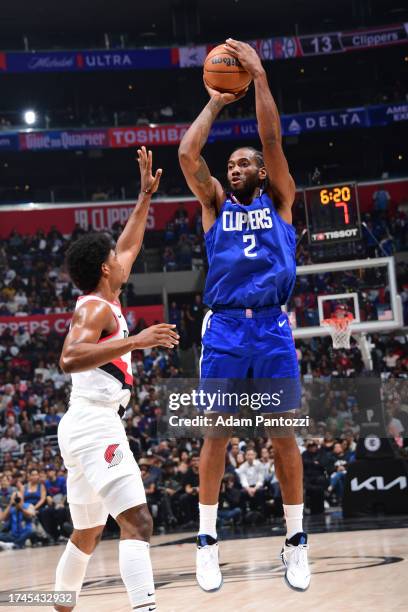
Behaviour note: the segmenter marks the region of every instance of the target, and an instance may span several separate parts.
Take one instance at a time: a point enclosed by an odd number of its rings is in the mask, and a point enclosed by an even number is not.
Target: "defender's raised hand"
[[[137,150],[141,179],[141,192],[153,194],[157,191],[162,173],[162,169],[159,168],[153,177],[152,172],[152,150],[147,151],[145,146],[143,146]]]
[[[249,44],[229,38],[227,38],[225,45],[226,49],[238,59],[244,69],[251,75],[253,79],[264,72],[264,70],[260,59],[254,48]]]

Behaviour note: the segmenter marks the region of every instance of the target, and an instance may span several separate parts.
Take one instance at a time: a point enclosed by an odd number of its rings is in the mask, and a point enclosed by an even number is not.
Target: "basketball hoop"
[[[323,320],[322,323],[330,328],[330,332],[334,349],[350,349],[350,345],[351,329],[350,325],[354,320],[353,314],[342,312],[342,316],[335,316]]]

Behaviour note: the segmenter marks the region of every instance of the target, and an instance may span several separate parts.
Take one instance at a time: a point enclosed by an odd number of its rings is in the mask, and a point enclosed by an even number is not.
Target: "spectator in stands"
[[[175,301],[174,301],[170,304],[169,313],[169,322],[170,324],[174,324],[179,328],[181,320],[181,313],[180,309]]]
[[[256,452],[252,449],[246,450],[245,458],[245,462],[236,469],[239,477],[241,486],[243,490],[243,499],[249,506],[250,510],[257,510],[263,513],[265,501],[264,482],[264,475],[265,471],[262,463],[256,459]]]
[[[19,447],[13,428],[6,428],[1,437],[0,442],[0,452],[4,453],[9,452],[18,451]]]
[[[39,509],[43,507],[46,501],[46,487],[40,481],[39,472],[37,468],[33,468],[29,471],[27,484],[19,488],[19,493],[24,501],[32,505],[34,510],[35,515],[38,513]]]
[[[220,522],[220,526],[222,527],[228,522],[236,526],[241,522],[242,518],[241,498],[242,490],[236,484],[235,479],[233,474],[226,474],[223,479],[221,485],[218,508],[218,518]]]
[[[384,189],[379,189],[373,193],[372,200],[373,198],[373,208],[375,212],[383,213],[385,214],[387,212],[391,198],[389,192]]]
[[[173,221],[169,221],[166,226],[166,228],[164,234],[164,240],[165,244],[170,245],[174,244],[177,238],[176,233],[175,223]]]
[[[327,478],[325,464],[324,460],[319,452],[318,446],[315,440],[307,440],[306,449],[302,454],[302,459],[304,472],[305,504],[310,510],[310,514],[319,514],[324,512],[324,494],[327,487]]]
[[[0,511],[4,510],[10,502],[11,496],[16,491],[16,487],[11,486],[11,480],[9,476],[4,473],[0,480]],[[1,529],[1,521],[0,523],[0,531]]]
[[[35,511],[32,505],[24,500],[16,490],[12,494],[9,502],[5,510],[0,511],[0,522],[6,522],[7,526],[6,531],[0,532],[0,550],[15,548],[24,548],[26,540],[30,538],[34,535],[34,531],[33,520],[35,515]]]
[[[192,270],[202,270],[204,266],[204,262],[203,243],[201,237],[197,236],[193,238],[192,249]]]
[[[161,510],[164,524],[168,527],[172,527],[176,525],[178,521],[176,517],[180,515],[179,506],[179,502],[180,496],[183,490],[180,481],[180,476],[177,474],[175,464],[171,459],[167,459],[162,466],[162,473],[160,485],[162,491]]]
[[[190,309],[190,317],[191,325],[190,329],[192,334],[192,340],[197,346],[201,346],[201,331],[202,323],[204,316],[205,308],[202,302],[202,298],[201,294],[196,294],[194,297],[194,301]]]
[[[179,450],[179,459],[177,463],[177,473],[182,477],[186,474],[189,469],[190,465],[189,464],[189,454],[187,450],[183,448]]]
[[[182,234],[179,239],[176,249],[177,257],[177,265],[179,270],[190,270],[192,262],[192,246],[191,242],[186,234]]]
[[[281,498],[280,486],[276,475],[274,457],[274,450],[272,446],[268,447],[270,448],[264,447],[261,450],[261,456],[260,460],[264,468],[264,482],[271,495],[274,500]]]
[[[240,451],[238,442],[232,442],[231,440],[230,446],[231,444],[230,449],[227,455],[229,464],[231,465],[234,470],[238,467],[237,456]]]
[[[20,425],[16,422],[16,418],[13,412],[12,414],[8,414],[6,418],[6,424],[4,428],[2,429],[2,433],[5,433],[7,429],[9,433],[13,434],[16,439],[20,437],[22,433],[22,429]]]
[[[328,489],[329,493],[334,492],[341,503],[344,493],[344,483],[347,472],[347,468],[348,462],[346,453],[344,451],[342,444],[336,443],[334,446],[332,456],[329,460],[330,464],[330,484]]]
[[[177,268],[176,258],[173,249],[170,247],[166,247],[163,254],[163,270],[166,271],[175,271]]]
[[[60,415],[56,414],[56,405],[50,406],[48,410],[44,420],[45,432],[46,435],[56,435],[57,433],[58,424],[61,418]]]
[[[64,524],[68,522],[69,517],[68,510],[66,506],[66,478],[63,476],[57,476],[56,470],[51,466],[46,466],[46,473],[47,477],[45,481],[46,497],[46,503],[41,509],[39,513],[39,519],[46,532],[57,542],[64,533]]]
[[[321,446],[321,450],[322,454],[326,453],[330,454],[334,451],[333,450],[335,443],[335,439],[333,433],[330,431],[326,431],[324,436],[322,445]]]
[[[395,368],[400,357],[400,354],[395,349],[391,347],[386,349],[386,352],[384,357],[383,360],[385,364],[387,371],[391,371]]]
[[[200,461],[199,453],[192,453],[190,465],[182,480],[182,484],[184,491],[180,498],[180,503],[183,514],[183,519],[186,524],[191,524],[197,520],[198,514],[198,503],[199,481],[199,459]]]

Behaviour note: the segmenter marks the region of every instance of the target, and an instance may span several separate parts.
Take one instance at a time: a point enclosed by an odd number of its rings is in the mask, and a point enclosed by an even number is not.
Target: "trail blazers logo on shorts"
[[[106,449],[104,455],[105,460],[109,464],[109,468],[119,464],[123,458],[123,452],[118,448],[120,444],[110,444]]]

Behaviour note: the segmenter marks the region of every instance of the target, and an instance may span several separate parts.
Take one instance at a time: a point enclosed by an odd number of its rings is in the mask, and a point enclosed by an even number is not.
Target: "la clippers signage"
[[[40,204],[13,206],[0,206],[0,237],[6,238],[14,231],[28,235],[33,234],[40,228],[47,233],[54,225],[63,235],[70,235],[77,226],[86,231],[92,229],[96,231],[110,230],[116,223],[125,224],[135,205],[134,202],[109,202],[60,205]],[[172,220],[181,204],[186,211],[191,222],[200,207],[197,201],[192,199],[185,201],[164,199],[160,201],[154,201],[150,207],[146,226],[148,230],[164,230],[168,222]]]
[[[64,235],[70,235],[76,226],[86,230],[93,229],[97,231],[110,230],[116,222],[122,224],[126,222],[134,207],[134,201],[118,201],[114,202],[92,202],[69,204],[32,204],[8,205],[0,206],[0,238],[7,238],[13,230],[25,235],[34,235],[39,228],[48,233],[53,225]],[[177,210],[181,206],[186,210],[190,223],[201,209],[198,201],[191,198],[184,198],[170,199],[164,198],[154,200],[150,207],[147,222],[147,231],[162,230],[166,228],[167,223],[173,220]],[[408,197],[408,179],[397,179],[389,181],[381,181],[357,184],[358,197],[361,213],[372,209],[374,193],[379,190],[386,190],[391,196],[390,211],[395,210],[397,204]],[[302,199],[305,193],[300,189],[297,193],[297,199]]]
[[[0,316],[0,336],[7,328],[14,334],[21,328],[32,334],[39,332],[43,335],[48,335],[52,332],[62,335],[66,334],[72,317],[72,313],[61,313],[57,314],[35,315],[18,317],[12,316]],[[134,329],[139,319],[144,319],[149,326],[157,322],[163,322],[164,318],[163,305],[151,305],[153,306],[133,307],[123,309],[130,332]]]

